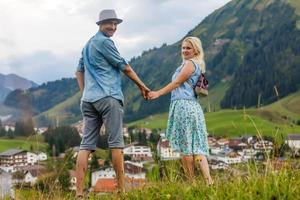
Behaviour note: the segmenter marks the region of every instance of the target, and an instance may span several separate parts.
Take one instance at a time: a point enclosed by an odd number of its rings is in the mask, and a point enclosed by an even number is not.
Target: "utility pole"
[[[260,92],[258,95],[258,99],[257,108],[260,108],[261,94]]]
[[[275,84],[274,87],[275,93],[277,97],[277,100],[279,100],[279,93]]]

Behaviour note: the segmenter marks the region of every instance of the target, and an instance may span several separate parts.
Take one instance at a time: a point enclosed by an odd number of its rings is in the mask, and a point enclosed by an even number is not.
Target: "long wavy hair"
[[[201,67],[201,72],[204,73],[205,73],[206,69],[206,65],[204,59],[204,52],[202,46],[201,40],[199,38],[195,37],[187,37],[181,42],[189,42],[192,46],[195,52],[195,56],[191,59],[193,61]],[[184,60],[183,56],[182,54],[182,59]]]

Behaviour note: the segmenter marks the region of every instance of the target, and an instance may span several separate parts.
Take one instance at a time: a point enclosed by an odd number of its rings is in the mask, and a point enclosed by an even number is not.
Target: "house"
[[[124,137],[128,138],[129,136],[128,128],[129,127],[125,126],[123,128],[123,133]]]
[[[30,183],[31,186],[33,186],[36,182],[39,176],[40,176],[46,172],[46,168],[44,166],[40,165],[34,165],[30,166],[27,166],[19,168],[19,171],[25,172],[24,173],[25,176],[23,181],[26,183]]]
[[[223,150],[216,155],[209,156],[209,159],[220,161],[221,161],[227,164],[232,164],[241,163],[242,161],[242,155],[241,157],[238,153],[227,147],[224,147]]]
[[[210,154],[215,155],[220,154],[218,153],[222,152],[225,147],[223,146],[218,145],[220,144],[215,143],[214,145],[210,146],[209,147]]]
[[[241,139],[230,139],[228,143],[228,147],[236,151],[241,150],[245,148],[247,148],[248,145],[245,143],[243,143]]]
[[[48,127],[37,127],[39,128],[34,128],[35,132],[39,135],[40,135],[47,131],[48,129]]]
[[[29,165],[33,165],[37,163],[39,161],[43,161],[47,160],[47,154],[43,152],[27,152],[27,162]]]
[[[0,154],[0,168],[7,172],[15,172],[19,167],[26,166],[27,164],[27,152],[26,150],[16,149],[10,149]]]
[[[92,187],[94,192],[112,192],[116,189],[117,185],[115,171],[111,168],[105,168],[107,169],[103,169],[92,172]],[[144,172],[140,173],[134,174],[129,173],[125,173],[125,188],[127,189],[138,188],[144,185],[146,181],[146,176]]]
[[[76,182],[77,182],[75,170],[69,170],[70,180],[70,185],[69,189],[74,191],[75,189],[76,191]]]
[[[37,163],[38,160],[37,155],[37,154],[31,152],[27,152],[27,163],[30,165],[35,165],[33,164]]]
[[[270,152],[273,148],[273,143],[271,141],[265,140],[258,140],[253,146],[256,151],[265,152]]]
[[[171,147],[169,141],[165,138],[165,134],[163,133],[161,134],[160,135],[160,139],[157,145],[157,152],[161,160],[173,160],[180,159],[180,154],[179,152],[175,152]]]
[[[221,138],[217,140],[217,144],[221,146],[225,146],[228,145],[229,141],[229,140],[225,138]]]
[[[36,152],[37,156],[37,160],[40,161],[44,161],[48,159],[47,154],[43,152]]]
[[[129,161],[125,161],[124,164],[125,172],[129,173],[130,174],[138,174],[144,172],[143,165],[142,163],[135,162]]]
[[[150,147],[142,145],[140,145],[137,143],[132,143],[128,145],[123,149],[124,155],[127,155],[131,157],[131,160],[136,161],[147,161],[152,160],[152,153]]]
[[[257,153],[257,151],[255,149],[251,148],[245,148],[237,152],[242,156],[242,157],[244,161],[246,161],[250,159],[254,159]]]
[[[291,149],[296,152],[299,151],[300,147],[300,134],[288,134],[286,142]]]
[[[15,131],[15,123],[7,123],[3,124],[3,126],[6,132],[10,130],[13,131]]]
[[[212,170],[224,170],[229,168],[229,165],[221,161],[215,160],[210,160],[209,163],[209,165]]]
[[[213,136],[208,136],[208,145],[210,146],[214,146],[215,145],[217,141],[216,138],[212,137]]]

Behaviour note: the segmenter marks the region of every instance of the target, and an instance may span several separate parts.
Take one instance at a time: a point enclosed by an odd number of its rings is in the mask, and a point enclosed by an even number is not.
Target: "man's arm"
[[[79,88],[80,88],[80,92],[82,93],[84,88],[84,72],[78,71],[76,72],[76,76]]]
[[[131,79],[139,88],[141,92],[143,97],[146,99],[147,97],[147,95],[150,90],[150,89],[146,87],[144,83],[143,83],[135,72],[129,64],[127,64],[124,69],[123,71],[125,75]]]

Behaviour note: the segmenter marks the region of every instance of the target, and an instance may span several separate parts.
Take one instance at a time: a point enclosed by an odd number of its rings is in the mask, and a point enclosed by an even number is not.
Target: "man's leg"
[[[124,164],[123,149],[111,149],[112,153],[112,161],[114,169],[116,174],[118,189],[121,192],[125,192],[125,181],[124,168]]]
[[[92,151],[86,150],[80,150],[77,157],[76,170],[76,196],[83,196],[84,180],[86,174],[88,162],[88,158],[91,152]]]
[[[120,102],[112,97],[109,97],[104,100],[102,105],[103,107],[102,119],[106,129],[106,133],[108,137],[108,145],[112,152],[112,161],[115,172],[118,185],[118,190],[122,192],[124,192],[125,188],[124,167],[123,149],[124,147],[123,132],[123,108]],[[96,107],[100,107],[100,104],[99,106]]]
[[[183,167],[186,177],[189,180],[187,181],[192,181],[194,177],[194,169],[193,160],[193,156],[189,155],[183,155],[182,157],[182,161]]]
[[[88,163],[88,159],[91,152],[92,151],[96,149],[96,145],[99,134],[100,128],[102,124],[102,121],[97,110],[94,107],[92,103],[84,102],[81,103],[81,108],[83,116],[84,122],[84,127],[81,144],[80,145],[80,149],[77,156],[76,171],[76,180],[77,178],[76,187],[76,195],[79,196],[83,195],[84,183],[84,179],[86,174]]]

